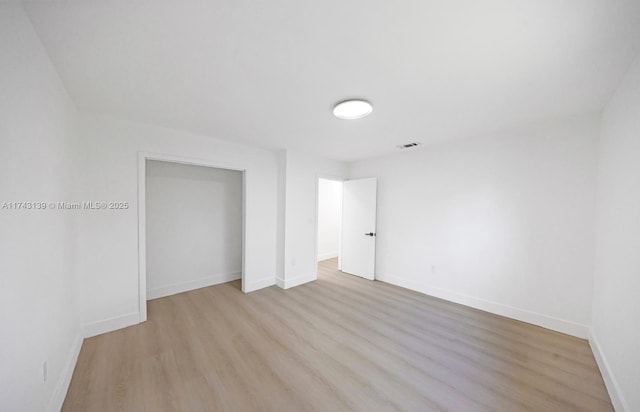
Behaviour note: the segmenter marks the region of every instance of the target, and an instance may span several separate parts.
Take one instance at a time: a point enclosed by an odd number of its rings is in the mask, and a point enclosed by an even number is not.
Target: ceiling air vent
[[[402,150],[412,148],[421,145],[421,143],[417,142],[411,142],[413,143],[409,143],[396,146],[398,148]]]

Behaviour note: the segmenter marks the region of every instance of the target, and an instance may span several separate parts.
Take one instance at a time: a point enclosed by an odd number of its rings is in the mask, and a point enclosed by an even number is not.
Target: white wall
[[[339,255],[340,244],[342,208],[342,182],[333,180],[319,179],[318,186],[318,239],[317,252],[319,261],[336,257]]]
[[[317,182],[319,177],[334,177],[340,179],[346,177],[348,168],[346,163],[324,159],[293,151],[286,151],[283,155],[285,183],[281,191],[281,207],[284,207],[283,237],[283,272],[278,273],[277,285],[287,288],[317,279],[317,238],[316,234],[317,214]]]
[[[546,125],[536,130],[446,143],[383,158],[357,162],[352,165],[350,178],[379,177],[376,278],[447,299],[580,336],[586,337],[591,316],[594,233],[595,168],[598,120],[595,116]]]
[[[640,326],[640,57],[631,68],[604,112],[600,139],[596,237],[597,241],[593,311],[593,335],[592,344],[600,362],[601,369],[617,410],[640,411]]]
[[[146,214],[147,298],[152,299],[241,278],[242,264],[242,172],[216,168],[149,160],[146,167]]]
[[[74,212],[61,210],[13,210],[0,208],[0,411],[29,411],[56,410],[61,406],[81,342],[75,293]],[[73,200],[74,163],[77,113],[20,5],[0,4],[0,164],[0,206],[5,202],[48,202]],[[43,364],[47,360],[48,380],[43,382]]]
[[[203,136],[104,116],[87,114],[81,116],[81,131],[84,145],[83,170],[80,186],[86,198],[107,201],[127,201],[131,206],[128,210],[88,211],[81,214],[81,230],[79,234],[79,268],[82,279],[80,286],[83,300],[83,318],[88,336],[136,323],[138,319],[138,219],[137,194],[138,152],[142,151],[198,159],[224,167],[245,169],[246,212],[245,263],[245,289],[249,291],[275,284],[276,255],[277,180],[278,176],[277,157],[274,152]]]

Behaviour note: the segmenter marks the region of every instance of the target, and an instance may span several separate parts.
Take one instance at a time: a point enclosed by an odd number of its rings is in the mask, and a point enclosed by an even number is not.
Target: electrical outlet
[[[45,361],[42,366],[43,377],[43,381],[46,382],[47,380],[47,372],[48,374],[47,367],[47,361]]]

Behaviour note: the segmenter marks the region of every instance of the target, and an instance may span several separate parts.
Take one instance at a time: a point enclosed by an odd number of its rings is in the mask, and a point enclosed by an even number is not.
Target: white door
[[[341,257],[341,271],[372,280],[374,279],[376,232],[376,212],[377,178],[368,178],[349,181],[345,181],[343,187],[343,203]]]

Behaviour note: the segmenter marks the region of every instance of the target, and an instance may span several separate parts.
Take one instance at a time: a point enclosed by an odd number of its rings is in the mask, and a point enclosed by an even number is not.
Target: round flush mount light
[[[372,106],[369,102],[362,100],[348,100],[339,103],[333,108],[333,113],[337,118],[350,120],[363,118],[369,115],[372,111]]]

